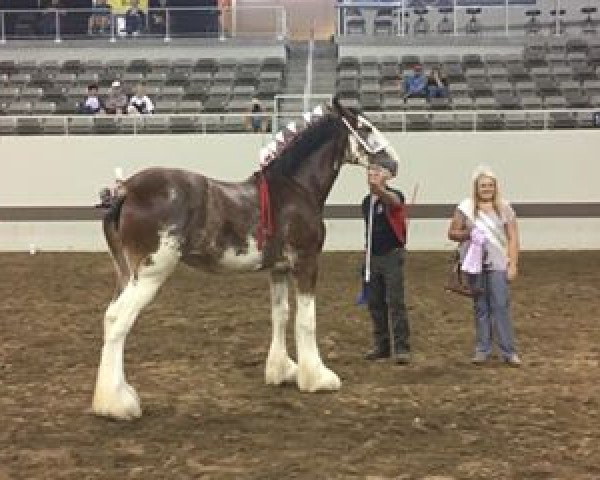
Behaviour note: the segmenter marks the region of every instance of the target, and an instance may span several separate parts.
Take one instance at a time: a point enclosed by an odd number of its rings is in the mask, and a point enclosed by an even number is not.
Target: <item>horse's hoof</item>
[[[298,375],[298,386],[301,391],[314,393],[320,391],[335,391],[341,389],[341,382],[338,376],[333,371],[321,364],[312,368],[300,368]]]
[[[133,387],[125,383],[112,391],[104,390],[104,391],[97,389],[94,396],[92,408],[93,413],[100,416],[110,417],[119,420],[130,420],[141,417],[142,413],[139,400],[137,393]]]
[[[297,377],[297,372],[298,368],[295,362],[287,356],[278,361],[267,359],[267,365],[265,371],[265,382],[269,385],[281,385],[287,383],[296,383]]]

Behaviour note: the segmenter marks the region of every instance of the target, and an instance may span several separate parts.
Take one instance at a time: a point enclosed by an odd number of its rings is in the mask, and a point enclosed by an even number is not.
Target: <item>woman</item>
[[[503,360],[511,366],[519,366],[521,361],[514,348],[509,302],[509,289],[508,282],[517,277],[519,243],[516,216],[511,206],[501,198],[497,178],[488,167],[479,167],[473,175],[472,196],[463,200],[456,209],[448,233],[449,239],[460,243],[461,259],[461,270],[466,271],[470,286],[475,291],[474,308],[476,331],[476,345],[473,363],[482,364],[489,359],[492,348],[492,322],[495,321],[499,347]]]
[[[440,68],[433,68],[427,78],[427,93],[429,98],[440,98],[447,97],[448,82],[446,77],[442,74]]]

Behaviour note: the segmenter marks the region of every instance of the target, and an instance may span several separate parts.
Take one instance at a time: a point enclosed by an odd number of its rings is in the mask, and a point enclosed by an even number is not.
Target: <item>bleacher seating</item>
[[[211,111],[222,112],[248,110],[252,97],[259,97],[267,107],[271,107],[274,95],[283,91],[285,83],[285,62],[278,58],[252,59],[237,60],[233,59],[203,59],[182,58],[171,61],[164,59],[153,61],[134,59],[127,63],[121,60],[113,60],[108,62],[69,60],[62,62],[42,62],[38,65],[32,62],[0,61],[0,110],[16,114],[33,113],[39,106],[45,114],[53,109],[49,104],[54,104],[56,113],[76,114],[76,102],[84,100],[87,86],[94,83],[100,87],[100,96],[106,95],[110,84],[118,79],[129,93],[139,82],[144,84],[149,94],[158,106],[168,104],[170,108],[163,108],[164,113],[177,113],[182,110],[188,113],[202,113],[208,103]],[[192,112],[190,100],[196,110]],[[212,102],[213,97],[219,98]]]
[[[600,41],[572,39],[541,39],[530,43],[521,55],[475,54],[436,56],[437,55],[389,57],[341,57],[337,69],[337,93],[348,105],[356,105],[366,111],[398,111],[415,112],[427,110],[436,112],[429,117],[431,128],[452,129],[473,128],[473,120],[456,114],[438,112],[442,110],[532,110],[541,109],[552,110],[600,108]],[[540,128],[546,126],[553,128],[593,127],[591,112],[550,114],[546,125],[534,116],[487,113],[478,115],[478,129],[514,128]],[[403,99],[402,78],[415,63],[422,63],[426,75],[432,66],[440,65],[449,82],[448,99]],[[396,120],[384,126],[419,130],[427,127],[427,122],[419,115],[411,114],[401,126]]]

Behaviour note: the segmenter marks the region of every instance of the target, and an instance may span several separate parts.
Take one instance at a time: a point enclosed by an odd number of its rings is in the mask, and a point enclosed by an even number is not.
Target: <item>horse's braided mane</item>
[[[293,174],[302,163],[306,159],[316,150],[333,137],[339,127],[339,123],[336,116],[331,113],[326,113],[317,120],[310,123],[303,129],[298,132],[284,145],[282,149],[264,169],[269,175],[278,176],[288,176]]]

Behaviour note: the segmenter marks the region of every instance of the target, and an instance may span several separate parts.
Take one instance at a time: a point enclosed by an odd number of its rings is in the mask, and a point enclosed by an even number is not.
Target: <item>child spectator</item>
[[[78,109],[79,113],[86,114],[96,114],[104,110],[104,105],[98,94],[98,86],[94,84],[87,86],[87,97],[83,102],[79,104]]]

